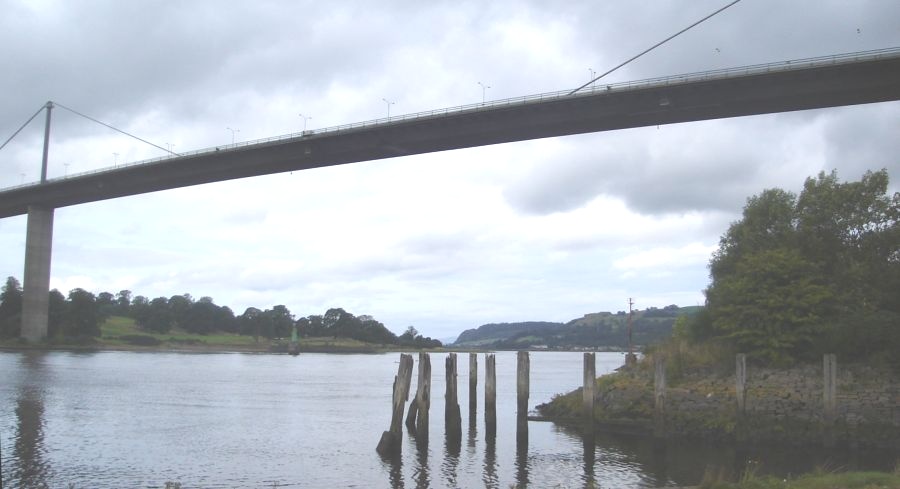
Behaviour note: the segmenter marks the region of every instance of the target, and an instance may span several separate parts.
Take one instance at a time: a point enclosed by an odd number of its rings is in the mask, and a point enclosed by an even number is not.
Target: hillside
[[[528,348],[570,349],[575,348],[627,348],[627,313],[621,311],[614,314],[610,312],[590,313],[566,323],[543,322],[494,323],[467,330],[460,334],[453,346],[464,348],[517,349]],[[656,343],[671,335],[672,328],[677,317],[684,314],[692,314],[698,310],[698,306],[682,307],[671,305],[661,309],[651,308],[634,312],[633,321],[633,344],[640,345]]]

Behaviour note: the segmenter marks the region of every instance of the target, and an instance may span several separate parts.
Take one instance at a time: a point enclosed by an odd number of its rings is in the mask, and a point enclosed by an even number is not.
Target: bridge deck
[[[571,96],[568,91],[542,94],[407,115],[195,151],[175,157],[156,159],[114,168],[0,190],[0,218],[25,214],[29,205],[54,208],[186,186],[289,171],[524,140],[655,125],[849,105],[900,100],[900,48],[747,67],[593,87]]]

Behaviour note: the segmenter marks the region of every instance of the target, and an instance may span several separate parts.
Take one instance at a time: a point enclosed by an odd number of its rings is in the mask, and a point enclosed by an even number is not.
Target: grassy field
[[[106,320],[101,326],[101,337],[98,341],[98,347],[132,349],[136,348],[149,349],[167,349],[213,351],[286,351],[287,340],[270,340],[260,337],[258,344],[252,336],[223,333],[205,335],[193,334],[177,329],[164,334],[150,333],[138,328],[132,318],[114,316]],[[396,345],[371,344],[350,338],[313,337],[299,339],[300,351],[325,352],[369,352],[388,351],[397,349]],[[160,344],[140,346],[135,344],[135,336],[152,338]]]
[[[113,346],[130,344],[120,339],[121,336],[139,335],[152,337],[162,342],[172,345],[196,345],[242,347],[242,349],[256,349],[267,350],[269,346],[269,341],[262,337],[257,345],[253,337],[226,333],[222,333],[207,335],[192,334],[176,329],[164,334],[150,333],[140,329],[136,326],[134,320],[130,318],[114,316],[107,319],[101,326],[101,334],[100,343]]]

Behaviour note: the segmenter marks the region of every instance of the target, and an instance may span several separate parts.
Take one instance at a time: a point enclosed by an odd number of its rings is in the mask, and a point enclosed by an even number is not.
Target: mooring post
[[[469,413],[471,418],[477,410],[477,376],[478,378],[477,369],[477,353],[469,353]]]
[[[517,354],[517,445],[520,449],[523,446],[527,447],[528,441],[528,430],[527,419],[530,384],[530,363],[529,352],[520,350]]]
[[[496,432],[496,379],[495,354],[485,354],[485,423],[488,434]]]
[[[409,394],[413,362],[411,355],[401,353],[400,364],[398,368],[398,373],[395,377],[393,385],[392,404],[392,412],[391,425],[389,431],[384,431],[376,449],[381,455],[388,455],[398,453],[401,447],[403,410]]]
[[[654,396],[655,400],[654,421],[654,436],[661,438],[665,436],[665,414],[666,388],[665,365],[664,358],[660,356],[656,356],[654,360]]]
[[[517,415],[521,418],[527,417],[529,395],[530,379],[530,365],[529,352],[520,350],[517,354]]]
[[[431,381],[431,370],[430,357],[428,353],[421,352],[419,355],[419,385],[421,388],[417,393],[417,406],[416,433],[417,439],[427,442],[429,427],[430,389]]]
[[[445,431],[447,438],[456,441],[461,440],[461,417],[457,391],[457,357],[456,353],[449,353],[446,358],[445,363],[445,378],[446,382],[445,399]]]
[[[743,441],[745,437],[746,386],[746,355],[742,353],[736,354],[735,387],[737,408],[736,409],[736,425],[735,434],[738,441]]]
[[[837,411],[836,394],[837,372],[837,362],[835,354],[825,354],[823,358],[823,369],[824,373],[823,384],[823,396],[824,400],[823,419],[823,442],[826,447],[833,447],[835,444],[834,427]]]
[[[596,379],[596,370],[595,353],[591,352],[585,352],[583,358],[583,410],[584,422],[587,429],[592,429],[594,416],[594,403]]]

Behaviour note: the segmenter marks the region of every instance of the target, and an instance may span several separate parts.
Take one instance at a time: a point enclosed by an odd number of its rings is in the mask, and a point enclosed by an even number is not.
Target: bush
[[[118,339],[132,345],[139,346],[157,346],[163,343],[162,341],[154,337],[148,335],[132,334],[127,335],[123,335],[118,337]]]

